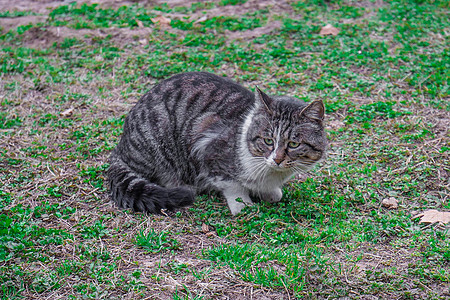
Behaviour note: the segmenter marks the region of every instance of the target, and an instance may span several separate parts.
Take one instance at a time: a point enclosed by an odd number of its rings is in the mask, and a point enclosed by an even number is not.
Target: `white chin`
[[[277,165],[276,163],[271,163],[270,162],[269,167],[272,169],[276,171],[282,171],[287,169],[285,167],[281,165]]]

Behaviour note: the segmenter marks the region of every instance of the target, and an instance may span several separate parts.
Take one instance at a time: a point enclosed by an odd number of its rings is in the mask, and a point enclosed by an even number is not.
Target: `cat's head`
[[[248,127],[246,137],[247,144],[249,152],[254,158],[263,159],[266,165],[275,170],[283,171],[288,170],[296,172],[300,172],[308,170],[317,162],[324,158],[327,142],[322,122],[323,122],[325,109],[322,101],[317,101],[307,104],[295,98],[283,96],[279,97],[270,97],[257,88],[257,92],[256,97],[258,102],[258,106]]]

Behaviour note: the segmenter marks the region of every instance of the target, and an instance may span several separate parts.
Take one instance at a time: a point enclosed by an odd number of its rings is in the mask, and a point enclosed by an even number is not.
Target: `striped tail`
[[[173,211],[179,208],[191,205],[195,199],[195,195],[193,191],[186,187],[182,187],[166,188],[150,182],[141,176],[135,173],[124,163],[118,158],[111,160],[111,164],[107,172],[111,197],[113,201],[119,208],[132,209],[137,212],[145,212],[149,213],[160,214],[162,209]]]

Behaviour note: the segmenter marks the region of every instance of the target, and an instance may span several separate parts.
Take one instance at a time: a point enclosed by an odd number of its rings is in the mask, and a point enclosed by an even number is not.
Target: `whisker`
[[[259,173],[257,178],[256,179],[260,181],[264,181],[263,180],[266,176],[270,169],[266,167],[267,168],[261,168],[261,171]]]
[[[269,168],[264,165],[266,164],[262,165],[261,164],[261,168],[258,168],[258,170],[256,174],[255,175],[254,181],[258,182],[262,180],[265,176]]]
[[[261,171],[261,169],[264,169],[265,165],[264,158],[260,157],[251,157],[253,158],[249,159],[251,168],[250,169],[246,171],[246,181],[247,183],[253,181],[258,175]]]

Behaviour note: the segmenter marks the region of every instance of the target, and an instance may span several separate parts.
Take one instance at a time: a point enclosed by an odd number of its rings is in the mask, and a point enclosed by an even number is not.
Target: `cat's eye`
[[[288,147],[292,148],[296,148],[299,147],[300,143],[291,141],[291,142],[288,143]]]
[[[264,141],[267,145],[272,146],[274,143],[273,139],[268,138],[264,138]]]

